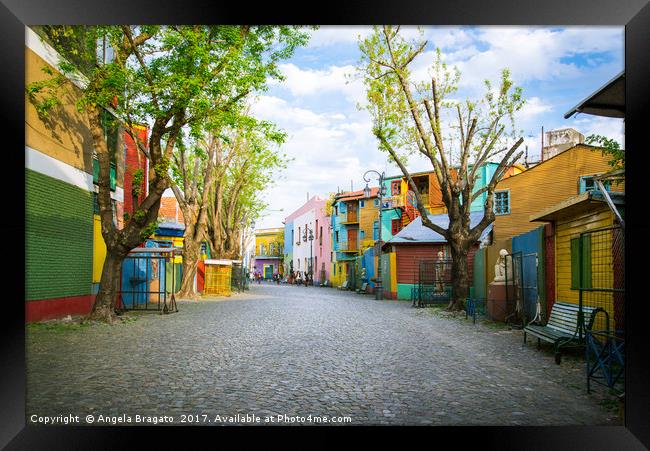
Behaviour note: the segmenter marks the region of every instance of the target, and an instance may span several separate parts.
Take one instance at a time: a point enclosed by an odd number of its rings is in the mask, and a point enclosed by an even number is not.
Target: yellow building
[[[593,176],[608,172],[611,168],[608,163],[609,158],[603,155],[599,148],[583,144],[578,144],[523,172],[499,181],[495,191],[494,204],[496,213],[493,240],[502,240],[528,232],[540,225],[530,221],[530,216],[593,187]],[[611,185],[611,191],[623,191],[623,185]]]
[[[269,228],[267,229],[260,229],[255,232],[254,270],[262,275],[266,279],[270,279],[275,273],[283,274],[283,264],[282,266],[284,247],[284,228]]]
[[[581,298],[584,306],[603,308],[609,315],[609,330],[624,329],[624,231],[618,224],[615,213],[610,209],[601,193],[594,190],[590,190],[564,200],[531,216],[530,221],[535,226],[540,222],[551,222],[554,226],[555,284],[555,296],[550,297],[557,302],[568,302],[578,304]],[[624,193],[612,192],[611,197],[618,211],[623,215],[624,201]],[[599,330],[606,330],[605,317],[600,315],[594,329]]]

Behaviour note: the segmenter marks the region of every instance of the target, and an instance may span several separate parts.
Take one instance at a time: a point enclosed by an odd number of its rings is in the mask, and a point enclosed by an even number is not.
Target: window
[[[364,208],[365,206],[365,202],[366,201],[362,200],[360,202],[360,208]]]
[[[591,271],[592,267],[591,260],[591,239],[590,235],[584,235],[580,238],[573,238],[570,243],[571,261],[571,289],[576,290],[582,288],[592,288],[592,275]]]
[[[395,196],[401,194],[401,180],[396,180],[391,182],[391,195]]]
[[[374,202],[374,206],[377,207],[379,206],[379,199],[375,199]]]
[[[337,216],[338,214],[338,206],[334,206],[334,216]]]
[[[264,255],[264,244],[260,244],[259,247],[259,255]]]
[[[322,245],[323,243],[322,244],[323,238],[323,228],[321,225],[320,229],[319,238],[319,244]]]
[[[335,231],[335,242],[338,243],[339,241],[339,231]]]
[[[399,218],[397,219],[392,219],[391,224],[391,231],[393,236],[397,234],[401,229],[401,222]]]
[[[274,251],[274,245],[272,242],[270,245],[270,255],[273,255]]]
[[[509,198],[509,191],[496,191],[494,201],[494,210],[496,215],[504,215],[510,213]]]
[[[298,241],[295,243],[298,245],[300,245],[301,241],[301,227],[299,227],[298,232]]]
[[[583,193],[583,192],[596,190],[598,189],[595,180],[595,176],[593,175],[591,176],[584,176],[580,177],[579,188],[579,193]],[[610,181],[603,181],[604,188],[608,191],[610,191],[611,184]]]
[[[379,238],[379,223],[378,221],[374,221],[373,226],[373,240],[378,240]]]
[[[316,220],[315,231],[316,234],[315,239],[318,239],[319,228],[318,224],[318,220]]]
[[[360,232],[360,239],[364,239],[365,237],[365,232],[366,231],[362,230]]]
[[[340,212],[341,214],[345,214],[346,212],[346,205],[347,204],[343,203],[340,205],[341,209],[340,207]]]

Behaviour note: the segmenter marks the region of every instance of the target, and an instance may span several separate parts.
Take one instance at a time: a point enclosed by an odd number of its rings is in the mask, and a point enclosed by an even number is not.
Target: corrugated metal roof
[[[440,243],[448,241],[443,236],[424,226],[421,217],[417,217],[414,221],[409,224],[396,235],[387,242],[387,244],[414,243]],[[429,215],[429,219],[435,224],[446,229],[449,223],[449,218],[446,213],[438,215]],[[483,217],[483,212],[470,212],[470,227],[474,227]],[[483,241],[487,235],[493,228],[493,222],[483,232],[478,241]]]
[[[161,222],[158,227],[158,229],[166,229],[183,230],[185,229],[185,225],[183,223],[173,222]]]

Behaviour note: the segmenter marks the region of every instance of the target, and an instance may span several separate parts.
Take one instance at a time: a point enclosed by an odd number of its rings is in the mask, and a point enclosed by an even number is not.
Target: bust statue
[[[508,251],[502,248],[499,253],[499,257],[495,266],[495,276],[493,282],[500,283],[505,283],[506,277],[506,260],[508,253]],[[509,279],[512,279],[512,271],[509,267],[508,273]]]

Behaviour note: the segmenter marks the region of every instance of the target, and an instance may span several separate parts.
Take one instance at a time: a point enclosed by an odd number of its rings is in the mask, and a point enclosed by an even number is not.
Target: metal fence
[[[177,251],[172,248],[136,248],[129,253],[122,264],[120,289],[118,293],[120,309],[125,311],[132,310],[157,311],[161,313],[178,312],[174,291],[176,284],[174,266],[174,258]]]
[[[586,352],[587,386],[589,392],[592,381],[619,391],[624,391],[625,308],[624,231],[620,226],[582,232],[579,237],[571,241],[572,257],[577,254],[577,258],[572,258],[572,288],[579,289],[579,301],[580,309],[585,306],[599,309],[591,329],[585,331]],[[579,319],[583,324],[588,320],[580,315]]]
[[[452,295],[452,259],[438,259],[436,260],[422,260],[419,262],[418,281],[417,286],[413,287],[411,296],[414,305],[421,307],[428,305],[446,303],[450,302]]]

